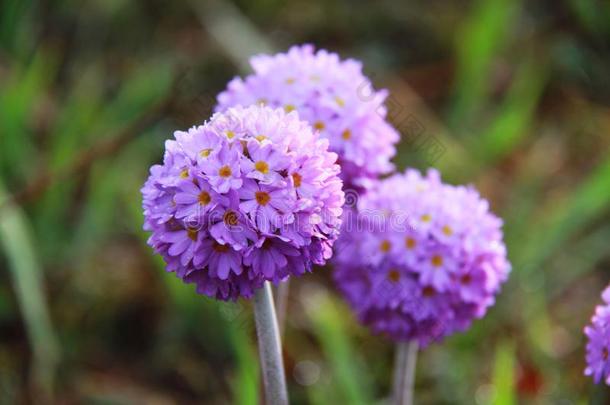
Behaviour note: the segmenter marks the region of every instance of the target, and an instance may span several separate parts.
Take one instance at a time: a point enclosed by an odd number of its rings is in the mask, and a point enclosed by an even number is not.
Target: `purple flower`
[[[283,280],[289,274],[282,271],[287,267],[289,257],[296,257],[300,255],[300,251],[289,243],[289,240],[273,235],[263,235],[256,244],[252,246],[250,253],[244,257],[244,264],[251,266],[253,274],[258,275],[262,274],[266,279],[270,279],[276,282]]]
[[[425,285],[429,285],[440,291],[444,291],[450,288],[451,284],[453,283],[452,274],[458,267],[452,254],[441,247],[435,247],[428,250],[427,254],[423,255],[420,260],[413,269],[420,272],[420,282]]]
[[[383,106],[387,91],[376,91],[368,78],[363,75],[361,63],[351,59],[341,61],[337,54],[322,50],[315,51],[312,45],[292,46],[287,52],[274,55],[261,55],[253,57],[250,62],[255,73],[243,79],[237,77],[229,83],[227,89],[218,96],[217,111],[224,111],[232,106],[241,105],[263,104],[276,108],[283,108],[288,112],[294,110],[325,138],[330,141],[330,149],[339,155],[339,161],[343,169],[341,175],[348,184],[360,184],[363,179],[390,172],[394,167],[389,161],[395,153],[395,144],[400,136],[385,120],[386,110]]]
[[[319,138],[307,123],[300,120],[296,112],[291,113],[260,106],[238,107],[214,115],[209,122],[184,132],[175,131],[175,140],[168,140],[162,165],[154,165],[142,190],[145,222],[144,229],[152,233],[147,243],[167,262],[167,268],[188,283],[196,283],[196,292],[223,300],[235,300],[240,297],[249,297],[268,280],[276,283],[289,277],[311,271],[312,264],[323,264],[330,256],[331,248],[338,235],[341,223],[343,196],[335,154],[328,151],[328,142]]]
[[[610,287],[607,287],[602,294],[603,304],[596,307],[595,312],[591,320],[591,324],[584,328],[584,332],[588,339],[586,350],[586,358],[587,366],[584,374],[592,377],[597,385],[603,379],[607,385],[610,385],[610,360],[609,356],[610,352]]]
[[[180,258],[180,262],[184,267],[191,261],[201,244],[206,231],[201,231],[195,227],[186,227],[173,230],[168,230],[161,235],[160,236],[160,240],[168,244],[167,255]]]
[[[243,212],[248,214],[252,220],[262,232],[268,233],[280,227],[285,223],[293,222],[291,216],[293,201],[286,188],[278,188],[272,187],[250,180],[246,180],[243,186],[239,191],[239,196],[242,201],[240,208]]]
[[[177,183],[177,192],[174,194],[173,201],[176,205],[176,210],[175,217],[179,219],[184,218],[197,218],[203,215],[207,212],[212,209],[219,203],[225,199],[219,195],[211,188],[210,184],[204,181],[198,181],[197,178],[190,178]]]
[[[209,270],[209,275],[217,278],[221,280],[227,280],[232,271],[235,275],[239,275],[243,272],[242,261],[242,255],[228,244],[222,244],[213,239],[208,239],[202,243],[201,248],[199,253],[193,262],[193,265],[198,268],[206,266]]]
[[[216,241],[222,244],[228,243],[236,250],[241,250],[259,239],[257,232],[251,225],[246,215],[240,211],[238,198],[230,198],[234,201],[226,205],[219,206],[211,213],[208,221],[210,224],[210,233]]]
[[[231,189],[239,189],[243,182],[240,171],[240,156],[239,147],[228,143],[224,143],[211,159],[210,157],[200,164],[202,173],[206,176],[209,183],[218,193],[226,193]]]
[[[502,238],[501,221],[489,211],[488,203],[471,187],[443,185],[438,172],[431,170],[425,177],[415,170],[408,170],[403,174],[398,174],[372,184],[367,193],[359,198],[356,211],[346,210],[343,228],[349,231],[342,234],[336,245],[334,280],[360,320],[378,333],[383,333],[396,340],[416,339],[423,346],[453,333],[467,329],[474,318],[482,317],[493,302],[502,282],[506,281],[510,268]]]
[[[284,186],[284,177],[280,173],[288,168],[291,162],[290,157],[281,151],[278,151],[271,142],[267,141],[264,135],[259,135],[257,140],[248,141],[247,148],[250,159],[245,159],[242,163],[242,170],[246,173],[246,177],[258,180],[262,184],[266,184],[276,186]]]

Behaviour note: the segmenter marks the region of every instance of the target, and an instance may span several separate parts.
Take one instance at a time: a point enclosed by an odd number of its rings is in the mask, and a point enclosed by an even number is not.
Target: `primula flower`
[[[268,233],[273,231],[284,224],[291,222],[292,216],[292,211],[296,208],[294,199],[288,194],[286,188],[278,188],[258,183],[252,180],[247,180],[239,191],[239,196],[241,200],[240,208],[243,212],[248,214],[253,222],[257,224],[258,228],[262,231]]]
[[[501,220],[489,212],[489,206],[472,187],[443,185],[437,171],[431,170],[425,177],[415,170],[408,170],[403,174],[397,174],[376,183],[357,202],[355,209],[345,211],[344,229],[349,229],[336,244],[334,279],[339,289],[345,296],[361,321],[378,333],[383,333],[395,340],[417,340],[421,347],[457,331],[466,330],[473,319],[482,317],[507,277],[510,269],[502,239]]]
[[[258,180],[261,184],[265,184],[277,186],[282,186],[285,178],[280,174],[290,166],[290,158],[287,154],[281,153],[269,143],[264,144],[258,140],[249,141],[247,146],[250,159],[245,159],[242,170],[246,173],[246,177]]]
[[[312,264],[323,264],[330,256],[331,247],[337,237],[341,222],[343,195],[336,154],[328,151],[328,141],[319,137],[306,122],[300,120],[296,112],[289,113],[267,107],[252,106],[247,108],[237,107],[214,115],[210,121],[186,131],[175,131],[175,140],[167,141],[163,164],[153,166],[143,189],[144,229],[151,232],[148,242],[166,261],[168,271],[174,272],[186,282],[197,284],[197,292],[223,300],[234,300],[241,296],[249,297],[268,280],[278,283],[291,275],[300,275],[311,270]],[[307,182],[298,182],[297,172]],[[306,191],[300,190],[306,184]]]
[[[383,103],[388,94],[385,90],[375,91],[369,79],[362,74],[362,64],[354,59],[341,60],[337,54],[322,50],[315,51],[312,45],[292,46],[287,53],[255,56],[249,61],[255,73],[243,79],[237,77],[229,83],[227,89],[218,96],[217,111],[224,111],[228,108],[238,105],[264,104],[276,108],[283,108],[287,111],[295,110],[330,142],[330,150],[338,153],[342,171],[341,176],[348,184],[363,185],[363,179],[390,172],[394,166],[389,162],[395,153],[395,145],[400,135],[385,121],[386,111]],[[266,130],[262,127],[259,132],[265,137]]]
[[[209,183],[201,181],[184,180],[177,184],[177,191],[172,200],[176,205],[176,212],[175,217],[179,219],[189,217],[198,216],[214,208],[223,198],[216,193],[211,187]],[[193,174],[192,178],[196,179],[199,177],[203,180],[202,176],[198,176],[197,174]]]
[[[586,358],[587,366],[585,370],[585,375],[592,376],[596,384],[603,380],[608,385],[610,385],[610,302],[610,287],[607,287],[602,294],[603,304],[596,307],[595,311],[590,324],[584,328],[584,332],[588,339],[586,350]]]

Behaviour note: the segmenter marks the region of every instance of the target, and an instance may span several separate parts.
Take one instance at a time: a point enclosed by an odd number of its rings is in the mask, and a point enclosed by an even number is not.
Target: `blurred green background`
[[[601,0],[351,1],[297,0],[183,2],[109,0],[63,1],[1,0],[0,15],[0,403],[123,404],[256,404],[259,398],[259,377],[250,303],[220,304],[198,295],[163,270],[163,264],[144,243],[139,191],[150,165],[161,160],[164,140],[176,129],[188,128],[210,116],[215,96],[235,74],[248,73],[247,58],[257,52],[286,50],[291,44],[308,42],[361,60],[376,86],[390,89],[389,114],[403,135],[396,161],[400,168],[437,166],[449,182],[475,184],[503,219],[513,272],[494,308],[468,332],[428,348],[419,358],[416,386],[417,404],[610,404],[610,390],[584,377],[584,328],[610,276],[610,3]],[[284,348],[290,395],[294,404],[382,404],[391,387],[392,345],[359,326],[329,282],[329,269],[319,269],[315,274],[292,281]]]

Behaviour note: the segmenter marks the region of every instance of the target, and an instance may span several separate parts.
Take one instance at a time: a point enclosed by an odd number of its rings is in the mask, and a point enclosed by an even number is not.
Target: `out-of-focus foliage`
[[[415,396],[421,404],[607,403],[610,395],[606,387],[595,387],[584,376],[583,328],[610,277],[610,222],[610,3],[595,0],[535,1],[486,0],[401,2],[247,1],[178,2],[106,0],[6,1],[0,3],[0,186],[0,331],[0,403],[48,402],[77,403],[157,403],[256,404],[260,385],[250,304],[220,304],[199,296],[163,270],[163,264],[144,243],[139,190],[150,165],[160,160],[164,141],[173,131],[199,123],[211,114],[216,93],[243,68],[251,50],[287,48],[290,44],[308,42],[360,59],[377,86],[390,89],[389,113],[403,137],[396,160],[399,168],[438,166],[449,181],[475,184],[503,218],[513,272],[495,307],[466,333],[429,348],[420,355]],[[294,404],[373,403],[390,394],[392,344],[363,330],[334,291],[326,268],[314,274],[292,282],[284,347],[290,394]]]

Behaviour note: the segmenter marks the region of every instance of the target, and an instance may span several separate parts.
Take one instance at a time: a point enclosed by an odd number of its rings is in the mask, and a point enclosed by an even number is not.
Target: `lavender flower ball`
[[[346,210],[342,234],[336,245],[334,278],[337,286],[344,295],[361,321],[375,332],[386,335],[393,340],[417,340],[423,347],[455,332],[467,330],[473,319],[482,317],[492,304],[502,282],[506,280],[510,269],[501,229],[502,221],[490,212],[488,203],[471,187],[443,185],[437,171],[431,169],[425,177],[415,170],[408,170],[403,174],[397,174],[378,182],[357,201],[357,210]]]
[[[585,327],[584,332],[588,339],[586,350],[586,358],[587,366],[585,370],[585,375],[592,376],[596,385],[603,379],[607,385],[610,385],[610,361],[609,357],[610,347],[610,287],[607,287],[602,294],[603,304],[596,307],[596,309],[589,326]]]
[[[344,197],[335,154],[328,151],[328,140],[319,138],[306,122],[300,120],[296,112],[288,113],[266,107],[253,106],[248,108],[237,107],[215,115],[203,125],[174,133],[175,140],[167,140],[163,164],[153,166],[142,190],[145,222],[144,229],[153,233],[147,242],[167,262],[167,269],[188,283],[195,283],[198,293],[222,300],[235,300],[239,297],[248,297],[267,280],[276,283],[292,275],[300,275],[311,270],[312,264],[323,264],[331,255],[331,247],[338,235]]]
[[[243,79],[235,78],[228,85],[227,90],[219,94],[217,110],[222,111],[236,105],[266,104],[275,108],[281,107],[288,111],[295,110],[330,142],[330,149],[338,154],[344,181],[350,185],[362,185],[364,179],[373,178],[380,174],[392,172],[394,166],[389,162],[395,153],[395,144],[399,138],[398,133],[385,121],[386,109],[383,105],[388,91],[375,91],[369,79],[362,74],[362,63],[351,59],[342,61],[337,54],[322,50],[317,51],[310,45],[291,47],[288,52],[274,55],[262,55],[253,57],[250,62],[255,73]]]

